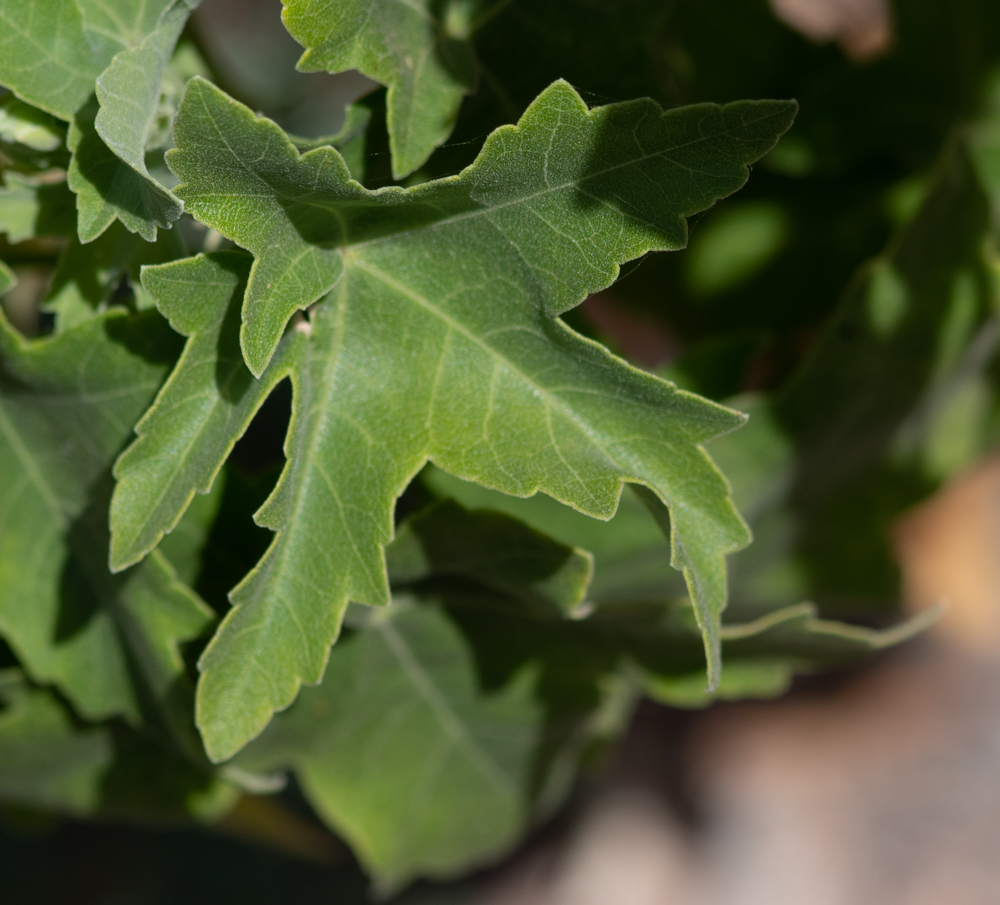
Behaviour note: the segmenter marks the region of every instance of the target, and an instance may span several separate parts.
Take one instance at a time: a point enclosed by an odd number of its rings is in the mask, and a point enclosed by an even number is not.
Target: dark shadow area
[[[277,482],[281,467],[277,463],[250,474],[231,461],[226,466],[222,478],[224,482],[223,495],[219,510],[201,555],[201,567],[193,588],[221,617],[229,608],[228,594],[259,561],[274,537],[273,532],[255,525],[253,515],[268,497]]]
[[[184,339],[171,329],[167,321],[154,309],[149,309],[127,318],[110,318],[104,321],[104,329],[109,337],[123,346],[132,353],[141,357],[151,364],[173,365],[179,357],[184,345]]]
[[[281,467],[285,461],[283,448],[291,417],[293,391],[290,379],[286,378],[277,384],[256,414],[245,432],[235,445],[228,461],[248,475],[258,475]]]
[[[145,828],[69,822],[52,827],[20,826],[9,822],[0,832],[0,870],[4,877],[4,900],[11,905],[111,905],[126,902],[130,905],[217,905],[222,902],[238,902],[244,905],[274,905],[279,902],[304,905],[367,905],[367,878],[352,864],[336,867],[316,865],[206,830],[173,828]]]

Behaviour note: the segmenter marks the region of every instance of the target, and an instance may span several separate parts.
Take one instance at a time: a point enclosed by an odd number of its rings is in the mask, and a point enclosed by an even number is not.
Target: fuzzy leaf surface
[[[98,719],[119,715],[134,723],[151,716],[191,744],[189,704],[183,704],[183,665],[177,644],[200,635],[211,621],[211,612],[178,580],[172,567],[159,552],[131,571],[112,576],[106,565],[108,548],[107,507],[111,489],[110,467],[139,415],[148,406],[176,354],[175,339],[155,311],[130,317],[119,310],[94,318],[53,338],[27,343],[0,322],[0,630],[33,680],[54,683],[85,718]]]
[[[439,4],[429,0],[403,3],[392,0],[284,0],[282,19],[289,32],[306,49],[298,64],[299,70],[339,72],[353,68],[387,86],[387,117],[394,178],[401,179],[418,169],[451,132],[463,97],[475,90],[478,73],[473,51],[467,39],[469,25],[459,13],[459,4]]]
[[[570,87],[557,82],[538,99],[519,124],[493,133],[476,165],[457,177],[402,190],[368,191],[352,180],[338,152],[325,147],[301,155],[279,129],[202,80],[192,81],[178,116],[170,165],[185,183],[177,190],[197,217],[256,254],[243,305],[242,348],[252,371],[263,373],[291,313],[334,289],[310,317],[307,341],[286,359],[295,393],[287,466],[272,498],[257,515],[258,523],[279,533],[262,562],[232,594],[235,607],[202,658],[198,720],[212,758],[229,757],[293,699],[301,682],[318,682],[347,599],[379,605],[389,598],[381,547],[392,538],[392,503],[429,457],[453,474],[523,497],[540,490],[594,517],[612,516],[624,481],[648,484],[671,511],[673,563],[689,580],[707,638],[713,682],[719,668],[714,633],[725,598],[724,554],[747,543],[747,532],[728,499],[725,483],[699,444],[742,423],[740,416],[636,370],[568,329],[555,316],[615,279],[619,264],[654,248],[679,248],[687,238],[684,217],[743,185],[748,164],[772,145],[794,116],[794,104],[763,101],[664,112],[646,100],[589,111]],[[156,501],[148,497],[135,516],[151,526],[139,554],[174,516],[150,519]],[[166,431],[144,433],[149,447],[191,454]],[[229,442],[205,436],[201,442],[216,460],[216,469]],[[216,306],[229,306],[232,295],[220,291]]]
[[[290,372],[284,361],[275,361],[259,381],[247,370],[239,346],[238,328],[240,307],[252,259],[243,252],[217,252],[144,270],[143,284],[175,331],[190,338],[173,374],[161,390],[155,404],[135,427],[139,439],[121,456],[115,466],[116,486],[111,509],[112,536],[111,561],[113,568],[123,568],[137,562],[175,527],[196,493],[207,493],[235,442],[278,381]],[[304,343],[304,335],[292,336],[286,346]]]

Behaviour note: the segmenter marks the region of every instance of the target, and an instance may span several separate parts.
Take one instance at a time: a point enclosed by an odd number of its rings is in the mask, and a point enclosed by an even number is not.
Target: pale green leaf
[[[197,752],[190,734],[190,705],[183,702],[183,668],[177,644],[200,635],[213,618],[203,603],[179,582],[170,564],[158,553],[136,568],[116,576],[107,571],[107,506],[111,488],[110,467],[119,449],[130,437],[132,424],[153,398],[177,350],[172,335],[155,312],[133,317],[114,311],[50,339],[26,343],[0,321],[0,630],[33,680],[53,683],[90,720],[120,715],[135,723],[144,717],[150,697],[156,704],[153,720],[164,722],[191,751]]]
[[[11,143],[18,143],[37,151],[53,151],[63,143],[63,135],[58,123],[48,114],[16,98],[10,96],[0,101],[0,140]]]
[[[326,70],[332,72],[354,69],[387,86],[387,116],[394,178],[401,179],[416,170],[451,133],[463,96],[475,90],[478,72],[473,52],[467,39],[470,24],[462,14],[464,3],[437,3],[432,0],[416,0],[406,3],[393,0],[284,0],[282,20],[294,38],[307,49],[297,65],[301,71]]]
[[[0,261],[0,297],[16,285],[17,281],[15,275],[3,261]]]
[[[71,234],[73,227],[73,195],[68,191],[64,181],[53,183],[42,183],[36,178],[29,177],[7,170],[4,174],[5,185],[0,189],[0,232],[5,232],[9,243],[14,244],[36,236],[54,235],[62,236]]]
[[[258,118],[204,81],[194,80],[178,115],[171,165],[186,184],[178,190],[197,217],[256,253],[243,307],[242,347],[252,370],[262,373],[291,314],[337,286],[296,332],[304,338],[278,364],[292,376],[294,399],[285,470],[273,496],[257,515],[258,524],[280,532],[260,564],[231,595],[235,606],[202,657],[197,717],[212,758],[228,758],[294,698],[300,683],[319,681],[346,602],[385,603],[388,591],[381,547],[392,538],[392,503],[429,458],[453,474],[517,496],[539,492],[604,520],[614,515],[624,481],[648,485],[671,513],[673,565],[685,574],[705,632],[713,683],[718,671],[716,628],[725,602],[725,554],[747,543],[747,531],[728,499],[726,484],[699,444],[740,425],[742,417],[628,366],[553,317],[615,279],[619,264],[651,249],[683,246],[688,215],[744,184],[747,164],[770,148],[794,115],[793,103],[753,102],[662,111],[649,100],[589,110],[568,85],[556,83],[536,101],[519,125],[492,134],[477,164],[457,177],[404,190],[368,191],[350,179],[340,155],[326,147],[301,155],[273,123]],[[125,566],[169,528],[177,508],[217,468],[246,421],[221,412],[230,434],[174,443],[170,418],[153,413],[164,429],[143,434],[148,450],[163,454],[156,469],[176,469],[186,482],[154,519],[161,498],[149,481],[130,500],[129,555],[113,562]],[[221,289],[213,303],[219,323],[232,295]],[[212,380],[212,368],[201,363],[202,383]]]
[[[496,858],[514,843],[530,815],[533,773],[544,721],[542,708],[534,698],[530,674],[521,674],[499,691],[482,691],[467,645],[447,618],[436,609],[396,604],[373,619],[370,626],[338,645],[321,687],[305,690],[291,710],[278,716],[265,734],[243,753],[237,763],[253,771],[293,767],[311,804],[347,841],[386,892],[418,875],[445,877]]]

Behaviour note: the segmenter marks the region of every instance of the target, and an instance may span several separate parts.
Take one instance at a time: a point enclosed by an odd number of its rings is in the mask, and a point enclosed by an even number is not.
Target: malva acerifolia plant
[[[0,799],[76,815],[179,813],[211,822],[244,793],[272,793],[293,770],[310,802],[387,891],[419,876],[450,877],[499,857],[566,797],[583,754],[621,729],[641,694],[678,706],[781,694],[795,673],[843,663],[911,636],[927,619],[871,629],[899,596],[884,534],[891,519],[992,442],[996,327],[991,205],[996,135],[980,90],[978,124],[944,139],[883,251],[864,252],[839,304],[811,311],[817,337],[790,357],[781,340],[754,339],[723,304],[707,327],[699,309],[768,277],[759,236],[789,234],[773,198],[729,208],[750,225],[758,264],[725,263],[726,206],[762,159],[767,192],[809,177],[810,109],[797,139],[778,144],[797,118],[794,100],[701,99],[699,86],[657,77],[656,49],[672,41],[722,84],[740,66],[682,3],[673,19],[657,3],[627,2],[625,11],[563,0],[540,12],[523,3],[284,0],[283,24],[303,49],[302,71],[358,70],[385,87],[347,108],[340,133],[303,139],[213,83],[211,35],[190,26],[196,0],[0,0],[0,230],[0,290],[10,292],[27,262],[47,269],[51,283],[27,327],[0,320],[0,633],[7,646],[0,682]],[[609,350],[577,307],[596,292],[625,310],[657,282],[620,269],[645,257],[690,349],[664,371],[642,370]],[[582,83],[635,87],[635,95],[588,103]],[[760,3],[737,7],[764,36],[779,27]],[[669,259],[708,263],[707,276],[678,277]],[[679,255],[693,223],[708,210],[702,243]],[[890,233],[880,212],[856,229]],[[567,63],[567,47],[606,49]],[[284,451],[262,463],[247,443]]]

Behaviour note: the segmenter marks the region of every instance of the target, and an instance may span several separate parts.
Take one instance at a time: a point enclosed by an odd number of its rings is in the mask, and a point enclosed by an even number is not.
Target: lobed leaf
[[[279,533],[261,563],[231,595],[235,606],[202,658],[197,714],[211,758],[228,758],[294,698],[300,683],[319,681],[347,599],[378,605],[389,598],[381,547],[392,537],[392,503],[428,458],[454,474],[521,497],[541,491],[598,519],[613,515],[624,481],[647,484],[672,522],[672,563],[687,577],[705,633],[713,684],[718,674],[716,627],[725,599],[724,555],[749,540],[722,479],[698,444],[740,425],[742,417],[644,374],[573,333],[554,317],[616,278],[619,264],[652,248],[680,248],[687,237],[684,217],[744,184],[747,164],[769,148],[792,119],[794,104],[761,101],[663,112],[649,100],[589,110],[569,86],[557,82],[533,104],[519,125],[494,132],[476,164],[458,176],[408,189],[367,190],[352,180],[336,150],[323,148],[301,155],[273,123],[260,119],[204,81],[193,80],[180,110],[170,165],[185,182],[178,190],[196,216],[255,253],[244,300],[241,346],[252,371],[262,375],[252,392],[288,371],[295,391],[286,470],[257,522]],[[158,467],[186,472],[169,506],[153,519],[161,500],[148,486],[115,511],[130,510],[141,531],[114,524],[116,569],[135,561],[177,517],[178,507],[217,468],[249,417],[225,418],[230,435],[197,437],[197,452],[154,412],[163,432],[144,427],[146,450],[164,450]],[[270,374],[263,373],[291,313],[336,286],[303,327],[304,336]],[[221,323],[232,295],[215,291],[213,323]],[[206,400],[219,394],[206,388],[212,367],[200,363]],[[198,478],[180,462],[198,462]]]
[[[478,73],[473,51],[467,39],[471,25],[460,4],[440,4],[430,0],[402,3],[389,0],[283,0],[282,20],[293,37],[306,48],[297,66],[302,71],[326,70],[332,72],[354,69],[387,86],[387,113],[393,175],[398,181],[418,169],[451,132],[463,97],[476,89]]]

